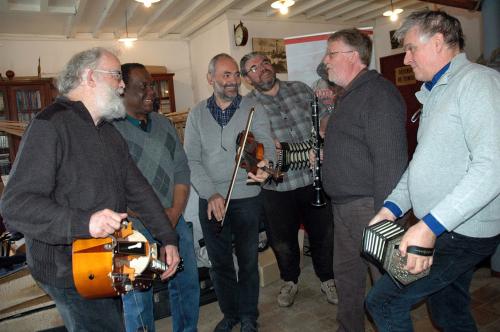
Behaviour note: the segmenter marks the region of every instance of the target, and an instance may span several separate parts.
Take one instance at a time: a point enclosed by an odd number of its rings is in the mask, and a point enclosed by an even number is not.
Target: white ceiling
[[[248,19],[274,19],[307,22],[330,22],[340,24],[351,24],[355,26],[364,26],[373,24],[374,20],[382,16],[382,12],[390,9],[389,0],[297,0],[285,17],[269,7],[273,0],[162,0],[148,8],[133,0],[0,0],[0,37],[19,36],[45,36],[59,38],[85,38],[108,39],[125,35],[125,14],[127,13],[128,32],[130,36],[138,36],[145,39],[170,39],[187,38],[221,14],[228,13],[243,20]],[[407,10],[425,7],[428,3],[418,0],[393,0],[394,6]]]

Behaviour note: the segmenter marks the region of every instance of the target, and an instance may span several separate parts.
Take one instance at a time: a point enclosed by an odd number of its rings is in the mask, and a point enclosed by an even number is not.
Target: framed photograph
[[[394,34],[396,30],[393,30],[389,32],[390,35],[391,49],[396,49],[402,47],[398,44],[400,43],[394,38]]]
[[[284,39],[262,38],[252,38],[252,47],[253,51],[259,52],[263,53],[267,55],[271,61],[276,73],[287,73],[287,66]]]

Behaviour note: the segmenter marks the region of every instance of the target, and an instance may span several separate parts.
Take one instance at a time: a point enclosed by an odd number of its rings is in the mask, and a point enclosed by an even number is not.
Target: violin
[[[248,132],[248,134],[246,142],[245,147],[242,152],[240,167],[253,174],[257,174],[258,167],[257,164],[264,159],[264,147],[262,143],[258,142],[252,132]],[[279,168],[274,168],[271,161],[269,167],[259,167],[271,176],[271,179],[278,183],[282,182],[284,174]],[[240,153],[243,142],[245,131],[243,131],[238,134],[236,141],[237,150],[236,163],[238,159],[238,154]]]

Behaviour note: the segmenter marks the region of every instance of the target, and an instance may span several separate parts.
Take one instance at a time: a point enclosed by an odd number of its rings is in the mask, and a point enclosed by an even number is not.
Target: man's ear
[[[93,74],[95,73],[90,69],[86,69],[82,76],[82,84],[84,84],[90,87],[95,87],[96,83]]]
[[[207,82],[211,85],[213,85],[213,79],[211,74],[209,73],[207,73]]]
[[[445,45],[444,37],[442,33],[437,33],[432,36],[431,42],[434,44],[432,44],[438,53],[439,52],[443,49],[443,48]]]

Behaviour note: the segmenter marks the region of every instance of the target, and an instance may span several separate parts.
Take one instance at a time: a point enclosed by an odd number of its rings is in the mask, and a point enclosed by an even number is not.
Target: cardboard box
[[[274,252],[269,248],[259,253],[258,262],[259,278],[261,287],[264,287],[275,281],[280,279],[280,273]],[[304,238],[304,230],[300,229],[298,233],[298,240],[300,251],[300,267],[303,268],[304,264],[303,252]]]
[[[276,258],[271,248],[266,249],[266,250],[259,253],[258,262],[259,278],[261,287],[264,287],[273,282],[280,279],[280,274]]]

